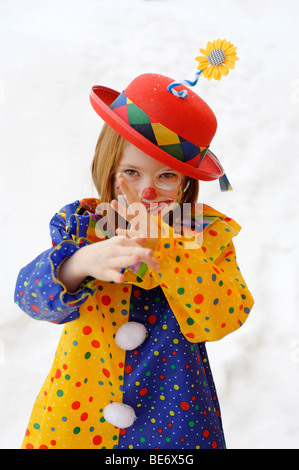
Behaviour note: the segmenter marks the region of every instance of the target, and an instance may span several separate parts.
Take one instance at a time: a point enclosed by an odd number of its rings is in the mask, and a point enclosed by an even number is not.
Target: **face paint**
[[[181,182],[181,174],[175,171],[168,168],[162,168],[155,172],[153,176],[153,180],[155,184],[156,187],[165,191],[173,191],[177,189]]]
[[[142,170],[135,170],[128,168],[122,168],[121,170],[114,174],[114,193],[120,204],[125,207],[128,207],[126,199],[117,183],[117,173],[121,173],[130,183],[135,189],[142,203],[151,214],[156,215],[166,210],[167,206],[173,203],[179,203],[183,192],[183,188],[184,176],[177,172],[166,167],[158,170],[152,175],[151,180],[155,185],[144,188],[142,188],[143,179],[147,178],[147,175],[144,176]]]
[[[176,201],[179,202],[180,202],[181,198],[182,198],[183,190],[184,177],[182,175],[180,181],[180,182],[177,187]]]
[[[156,199],[158,195],[155,189],[151,187],[148,187],[143,190],[141,195],[143,199],[152,200]]]
[[[181,180],[181,174],[175,171],[165,167],[156,171],[151,177],[152,182],[155,189],[160,189],[164,191],[172,191],[176,190]],[[137,191],[143,190],[146,183],[146,175],[140,170],[130,169],[129,165],[128,168],[124,168],[120,171],[127,180],[134,186]]]

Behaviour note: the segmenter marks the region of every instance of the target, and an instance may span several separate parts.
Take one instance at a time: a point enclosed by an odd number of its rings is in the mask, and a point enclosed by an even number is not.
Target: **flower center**
[[[215,48],[208,56],[208,60],[211,66],[218,66],[222,64],[224,62],[225,58],[225,53],[222,49],[218,48]]]

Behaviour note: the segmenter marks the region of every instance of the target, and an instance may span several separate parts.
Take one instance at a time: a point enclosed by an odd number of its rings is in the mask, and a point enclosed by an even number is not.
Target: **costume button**
[[[122,325],[118,330],[115,337],[115,341],[118,346],[122,349],[127,350],[131,350],[135,349],[143,343],[146,338],[147,331],[144,325],[140,323],[131,321],[133,322],[128,322]]]
[[[135,413],[134,409],[130,406],[122,403],[115,402],[108,405],[104,408],[103,414],[106,421],[114,426],[123,429],[132,426],[135,420],[137,419]]]

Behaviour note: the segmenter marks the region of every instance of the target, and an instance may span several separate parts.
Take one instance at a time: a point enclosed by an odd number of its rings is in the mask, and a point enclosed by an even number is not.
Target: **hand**
[[[119,173],[117,176],[117,183],[123,194],[127,202],[128,207],[126,209],[114,199],[111,202],[112,208],[117,212],[129,223],[135,222],[130,229],[117,229],[116,232],[119,235],[131,238],[140,236],[147,239],[144,246],[151,248],[154,251],[158,245],[161,235],[160,228],[155,220],[148,212],[142,203],[133,187],[123,175]],[[138,215],[135,214],[137,210]],[[136,224],[136,217],[138,222]]]
[[[81,248],[63,263],[59,270],[59,279],[66,287],[69,292],[75,292],[83,280],[88,276],[104,281],[120,283],[124,281],[124,276],[119,270],[134,265],[139,262],[143,261],[154,270],[159,270],[160,266],[154,257],[151,249],[144,247],[147,238],[137,237],[132,238],[117,236],[110,239],[94,243]]]
[[[118,236],[89,245],[80,249],[81,253],[82,272],[86,276],[91,276],[97,279],[106,281],[123,282],[124,276],[119,272],[122,268],[126,268],[142,261],[149,265],[152,269],[156,270],[160,268],[159,264],[153,256],[152,250],[143,246],[146,242],[146,238],[140,237],[129,238],[127,237]]]

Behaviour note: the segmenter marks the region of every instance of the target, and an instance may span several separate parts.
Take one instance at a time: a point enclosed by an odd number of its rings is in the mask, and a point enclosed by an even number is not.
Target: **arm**
[[[124,276],[120,273],[120,269],[143,260],[155,270],[159,266],[151,250],[142,246],[147,241],[143,238],[128,239],[119,237],[96,242],[93,236],[93,244],[85,237],[88,232],[89,216],[81,214],[80,219],[76,211],[80,206],[69,205],[61,212],[55,215],[50,224],[52,240],[54,247],[44,252],[28,265],[22,269],[18,277],[15,293],[15,300],[22,310],[35,319],[61,323],[75,319],[79,316],[79,308],[96,290],[96,279],[111,282],[122,282]]]
[[[183,334],[192,342],[209,341],[218,340],[242,326],[246,320],[253,304],[253,299],[247,287],[237,264],[233,243],[231,241],[216,260],[211,261],[201,248],[192,250],[184,250],[184,245],[175,244],[172,249],[161,247],[157,252],[157,257],[161,264],[161,268],[158,273],[152,272],[152,276],[162,287],[171,307],[175,313]]]
[[[95,290],[94,280],[90,278],[85,278],[75,293],[68,292],[66,287],[59,279],[59,269],[64,260],[70,257],[80,249],[89,244],[88,240],[84,237],[80,237],[75,240],[72,233],[79,235],[85,235],[87,228],[80,224],[81,233],[78,233],[77,227],[75,223],[69,224],[70,217],[80,206],[79,201],[64,208],[52,218],[50,225],[50,229],[53,247],[47,250],[26,266],[22,268],[17,279],[15,291],[15,302],[23,311],[34,319],[43,320],[55,323],[63,323],[77,318],[79,315],[78,309]]]
[[[123,283],[124,276],[120,271],[125,267],[135,264],[143,260],[154,269],[158,269],[160,265],[153,256],[153,250],[141,246],[146,242],[146,238],[136,237],[131,239],[117,236],[110,239],[104,240],[84,247],[75,253],[61,264],[58,275],[59,279],[66,287],[69,292],[75,292],[83,279],[90,276],[103,281]]]

